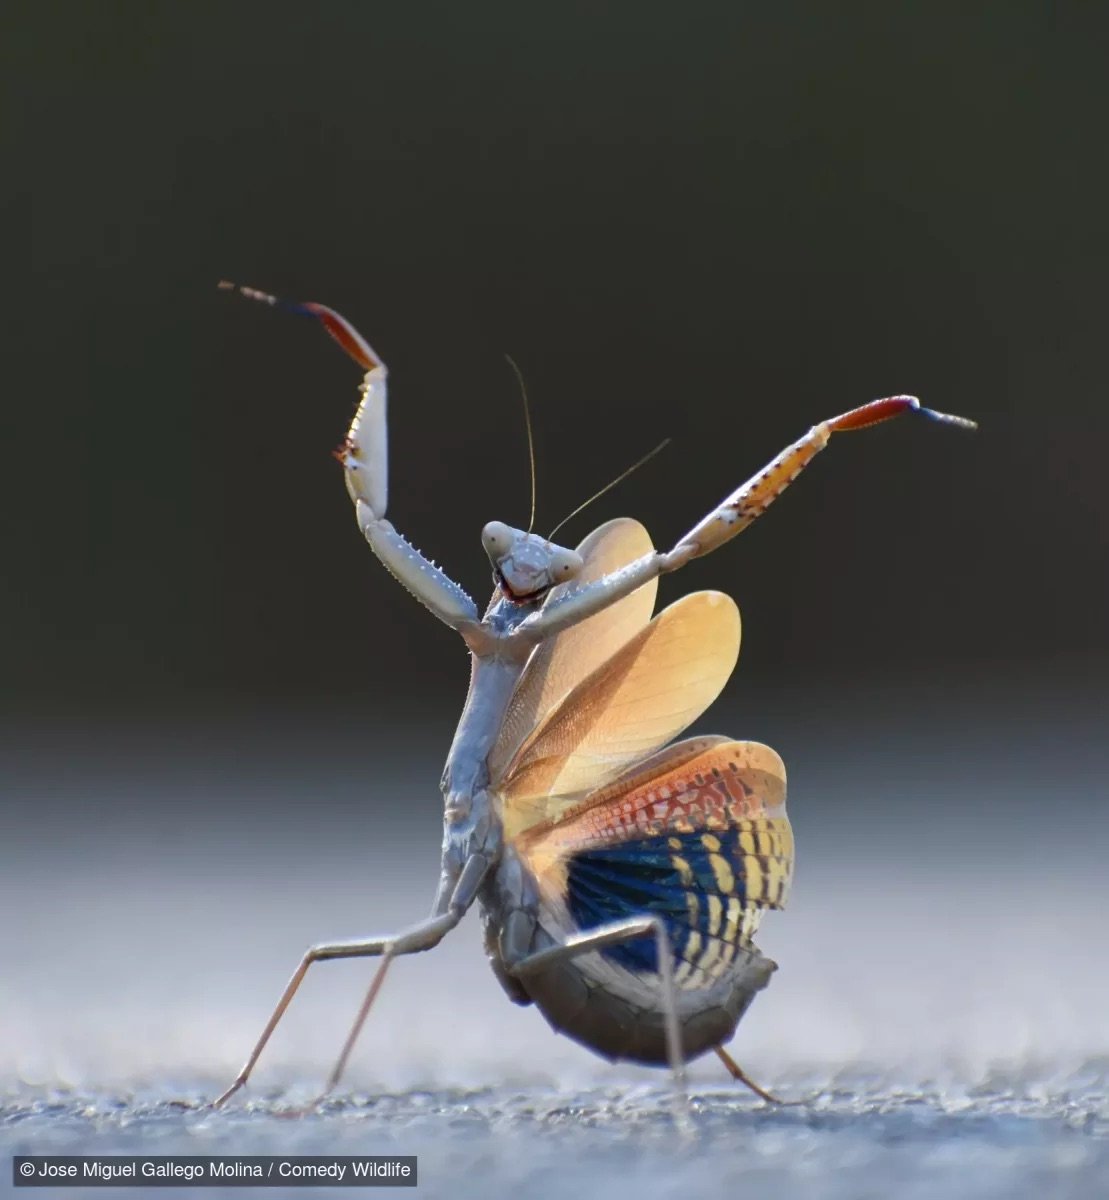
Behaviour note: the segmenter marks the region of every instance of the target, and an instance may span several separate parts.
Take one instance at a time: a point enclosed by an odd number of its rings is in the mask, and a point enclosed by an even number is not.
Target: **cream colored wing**
[[[657,593],[657,579],[653,579],[620,601],[537,647],[520,679],[490,759],[491,778],[496,781],[524,739],[574,686],[621,647],[650,621]],[[652,552],[653,546],[646,528],[633,518],[617,518],[599,527],[581,542],[576,551],[583,557],[583,569],[575,581],[552,590],[546,604],[585,582],[590,583]]]
[[[506,835],[511,839],[540,820],[554,820],[579,799],[677,736],[714,701],[735,667],[740,643],[740,617],[734,601],[723,593],[706,591],[688,595],[671,605],[568,692],[522,744],[495,790],[500,794]]]

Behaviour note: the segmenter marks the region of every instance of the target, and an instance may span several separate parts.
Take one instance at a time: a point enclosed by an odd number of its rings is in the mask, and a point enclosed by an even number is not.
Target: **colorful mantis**
[[[752,941],[764,910],[784,907],[792,874],[793,838],[785,810],[786,768],[770,747],[714,735],[670,743],[713,702],[733,672],[740,644],[740,613],[731,597],[711,590],[687,595],[652,618],[658,577],[720,547],[760,516],[836,433],[858,430],[910,411],[968,429],[974,422],[925,409],[910,395],[880,399],[818,424],[718,505],[667,552],[656,552],[644,527],[631,519],[610,520],[573,550],[494,520],[484,527],[481,540],[494,572],[495,590],[483,616],[463,589],[410,545],[387,519],[386,367],[346,319],[321,304],[283,305],[316,318],[365,372],[361,402],[339,456],[364,538],[392,575],[466,642],[472,657],[472,682],[442,777],[444,828],[440,882],[430,916],[406,930],[377,937],[316,945],[305,953],[241,1071],[217,1106],[242,1087],[311,965],[331,958],[378,957],[382,960],[327,1085],[337,1082],[393,959],[435,947],[478,902],[491,966],[513,1002],[536,1005],[553,1027],[607,1058],[670,1066],[681,1094],[685,1062],[712,1049],[735,1077],[769,1100],[723,1050],[744,1012],[776,967]],[[265,293],[239,287],[243,295],[271,304],[283,304]]]

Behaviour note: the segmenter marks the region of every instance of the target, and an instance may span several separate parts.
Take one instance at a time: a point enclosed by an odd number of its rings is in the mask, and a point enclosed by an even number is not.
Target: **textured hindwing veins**
[[[793,867],[793,837],[785,809],[785,770],[778,755],[765,745],[702,737],[678,743],[576,805],[560,819],[539,825],[520,838],[519,847],[548,902],[563,910],[583,930],[646,911],[664,918],[678,961],[677,981],[686,989],[705,986],[729,971],[739,948],[750,944],[764,910],[785,906]],[[631,970],[658,970],[653,940],[640,939],[604,950],[609,959]]]

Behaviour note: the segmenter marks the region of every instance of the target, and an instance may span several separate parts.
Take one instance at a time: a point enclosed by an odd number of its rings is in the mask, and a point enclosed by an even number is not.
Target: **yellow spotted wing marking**
[[[713,937],[709,939],[704,949],[698,956],[696,960],[696,967],[711,979],[716,977],[724,964],[719,962],[723,943],[717,938]]]
[[[694,878],[692,870],[688,861],[679,855],[675,854],[671,856],[671,862],[674,868],[677,872],[683,884],[687,887],[692,887],[694,883]]]
[[[758,903],[764,899],[762,861],[757,855],[744,855],[743,860],[743,869],[748,903]]]
[[[789,882],[789,868],[787,863],[792,864],[792,833],[787,830],[789,844],[788,857],[784,851],[784,840],[780,830],[774,830],[770,850],[763,860],[766,872],[767,888],[767,898],[771,906],[780,907],[784,902]]]
[[[702,952],[703,940],[699,932],[695,929],[690,930],[681,960],[678,964],[674,976],[675,983],[680,987],[685,988],[700,986],[701,972],[698,962]]]
[[[721,922],[723,911],[723,905],[719,897],[709,892],[707,896],[708,910],[708,933],[715,937],[720,936]]]
[[[631,891],[645,869],[643,862],[660,863],[671,873],[674,901],[667,911],[679,960],[675,978],[684,989],[701,988],[727,973],[739,947],[751,942],[765,908],[781,908],[786,901],[793,860],[793,840],[785,810],[785,773],[777,754],[762,745],[709,738],[691,739],[665,749],[567,810],[561,817],[538,824],[516,838],[515,846],[538,879],[542,893],[561,903],[568,893],[568,865],[595,851],[603,852],[607,880],[619,885],[625,859]],[[657,887],[660,876],[648,876]]]
[[[732,892],[735,886],[735,879],[730,862],[723,855],[714,853],[709,855],[709,862],[716,880],[716,885],[721,892],[727,894]]]

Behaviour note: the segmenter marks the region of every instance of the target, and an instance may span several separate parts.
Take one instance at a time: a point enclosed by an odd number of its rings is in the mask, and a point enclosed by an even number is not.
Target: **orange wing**
[[[510,839],[539,821],[556,819],[587,793],[599,787],[679,734],[712,703],[729,677],[737,660],[740,638],[740,616],[732,598],[716,591],[689,594],[666,609],[569,691],[526,738],[500,779],[494,776],[494,786],[501,799],[505,833]]]
[[[535,649],[517,686],[490,759],[491,778],[498,779],[522,742],[575,685],[625,644],[650,621],[657,592],[657,579],[653,579],[620,601],[544,643]],[[654,550],[649,534],[642,524],[630,518],[619,518],[602,525],[583,540],[576,550],[583,558],[583,570],[573,582],[553,589],[546,604],[584,583],[593,582]]]

